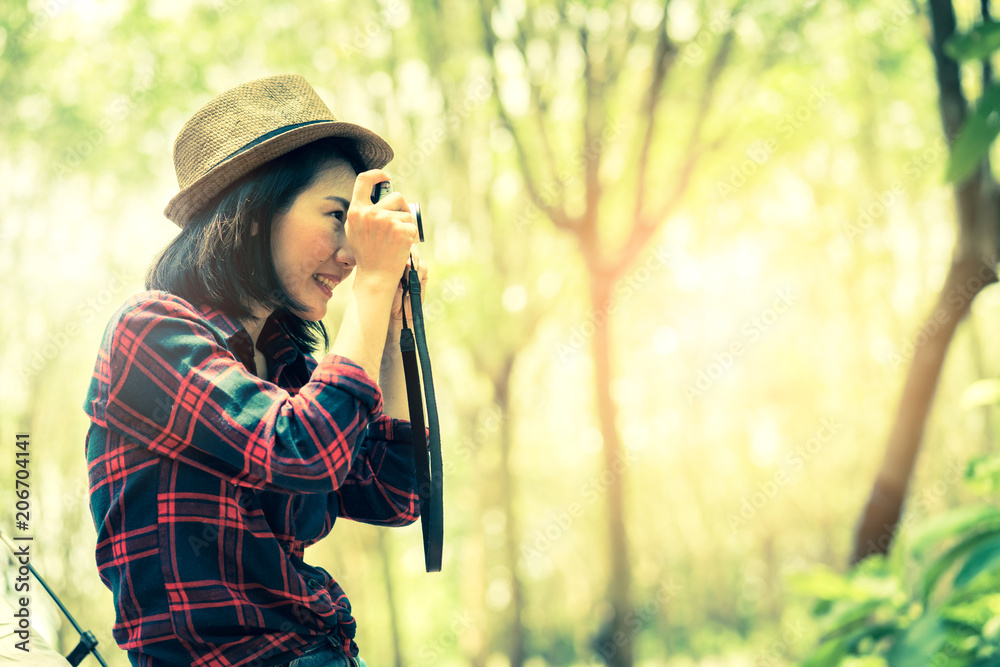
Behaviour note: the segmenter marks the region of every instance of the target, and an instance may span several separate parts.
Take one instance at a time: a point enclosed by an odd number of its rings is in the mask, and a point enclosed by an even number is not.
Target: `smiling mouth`
[[[332,291],[332,290],[338,283],[334,282],[330,280],[325,277],[318,274],[313,274],[313,279],[315,280]]]

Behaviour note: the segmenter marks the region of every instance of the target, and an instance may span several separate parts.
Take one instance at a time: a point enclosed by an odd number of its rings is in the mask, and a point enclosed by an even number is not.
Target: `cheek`
[[[321,226],[315,226],[304,230],[296,237],[294,245],[294,256],[289,264],[297,268],[299,273],[313,273],[319,265],[333,254],[335,246],[334,236],[329,229]]]
[[[323,262],[333,255],[336,248],[335,234],[328,230],[323,230],[313,234],[309,242],[308,251],[308,260],[315,265]]]

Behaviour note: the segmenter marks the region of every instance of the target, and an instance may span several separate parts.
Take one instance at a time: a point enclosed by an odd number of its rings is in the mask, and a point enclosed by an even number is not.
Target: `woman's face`
[[[287,293],[306,309],[298,315],[307,320],[318,321],[325,316],[332,289],[349,275],[355,266],[354,254],[347,243],[344,227],[356,177],[355,172],[347,161],[337,160],[319,173],[312,185],[300,193],[286,213],[273,222],[271,238],[272,257],[280,282]]]

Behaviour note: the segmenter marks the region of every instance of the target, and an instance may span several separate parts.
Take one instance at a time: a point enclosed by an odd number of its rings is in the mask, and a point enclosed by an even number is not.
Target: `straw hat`
[[[373,132],[361,126],[337,120],[312,87],[299,75],[278,75],[249,82],[222,93],[199,110],[182,128],[174,144],[174,160],[180,191],[169,203],[164,211],[167,218],[183,228],[203,206],[235,181],[269,161],[313,141],[328,137],[343,137],[353,140],[366,169],[382,168],[393,158],[393,151],[385,141]]]

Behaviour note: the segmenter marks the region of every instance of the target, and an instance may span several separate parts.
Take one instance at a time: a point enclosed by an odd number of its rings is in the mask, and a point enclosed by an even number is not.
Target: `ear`
[[[255,236],[257,235],[259,230],[258,223],[254,222],[252,225],[251,230],[251,236]]]

